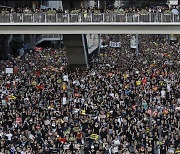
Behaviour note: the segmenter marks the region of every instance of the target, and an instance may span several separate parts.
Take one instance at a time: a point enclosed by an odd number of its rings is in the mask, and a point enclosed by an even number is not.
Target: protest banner
[[[6,68],[5,72],[11,74],[13,73],[13,68]]]
[[[36,47],[35,50],[37,52],[42,52],[43,50],[43,48],[41,47]]]
[[[118,48],[121,47],[121,42],[114,42],[110,41],[109,46],[114,48]]]

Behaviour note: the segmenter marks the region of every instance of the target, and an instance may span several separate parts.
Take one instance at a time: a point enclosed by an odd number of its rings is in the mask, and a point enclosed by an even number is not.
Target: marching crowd
[[[180,153],[180,122],[179,118],[180,114],[180,86],[179,82],[180,70],[180,56],[178,48],[178,42],[174,45],[169,45],[165,35],[139,35],[140,54],[137,57],[134,52],[130,47],[130,35],[120,35],[121,48],[111,48],[108,46],[102,49],[98,57],[93,59],[91,63],[91,67],[87,69],[78,68],[74,71],[69,69],[66,57],[66,53],[64,49],[44,49],[41,51],[31,51],[23,56],[4,61],[0,61],[0,130],[0,154],[79,154],[132,154],[169,154]],[[111,35],[103,36],[104,43],[111,41]],[[8,72],[6,68],[13,68],[13,72]]]

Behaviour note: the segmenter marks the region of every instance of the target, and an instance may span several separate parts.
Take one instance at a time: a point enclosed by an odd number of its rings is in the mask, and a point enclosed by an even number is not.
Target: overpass
[[[74,65],[86,65],[88,68],[88,54],[94,51],[89,50],[97,50],[99,45],[99,38],[93,40],[89,40],[85,34],[180,34],[180,15],[176,16],[172,14],[168,15],[162,14],[149,14],[145,15],[129,14],[122,15],[116,14],[90,14],[86,15],[78,14],[50,14],[42,13],[40,14],[6,14],[4,15],[0,14],[0,34],[65,34],[64,43],[67,48],[67,55],[69,64]],[[91,45],[93,42],[94,46]]]
[[[171,23],[167,22],[161,22],[163,23],[157,22],[151,22],[153,23],[147,22],[142,22],[138,23],[130,22],[127,23],[123,22],[122,23],[112,22],[106,23],[108,22],[98,22],[88,23],[82,22],[84,23],[0,23],[0,34],[180,34],[180,22]]]
[[[41,12],[43,13],[8,13],[4,14],[0,13],[0,34],[106,34],[104,33],[113,34],[158,34],[156,33],[163,34],[173,34],[171,33],[180,34],[180,15],[175,14],[171,13],[166,14],[164,13],[146,13],[142,14],[137,12],[133,13],[117,13],[119,12],[103,13],[53,13]]]

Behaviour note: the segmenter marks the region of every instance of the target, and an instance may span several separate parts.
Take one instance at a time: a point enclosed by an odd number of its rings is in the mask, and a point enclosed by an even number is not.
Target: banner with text
[[[114,48],[118,48],[121,47],[121,42],[114,42],[110,41],[109,46]]]

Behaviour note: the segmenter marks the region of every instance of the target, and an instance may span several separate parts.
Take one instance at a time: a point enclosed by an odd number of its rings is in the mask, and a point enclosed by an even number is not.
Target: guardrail
[[[92,22],[170,22],[168,23],[180,22],[180,15],[171,14],[155,13],[144,14],[132,13],[123,14],[113,13],[108,13],[94,14],[90,13],[84,14],[68,14],[58,13],[54,14],[42,13],[25,14],[23,13],[11,13],[9,14],[0,14],[0,23],[74,23],[79,22],[77,23]]]

